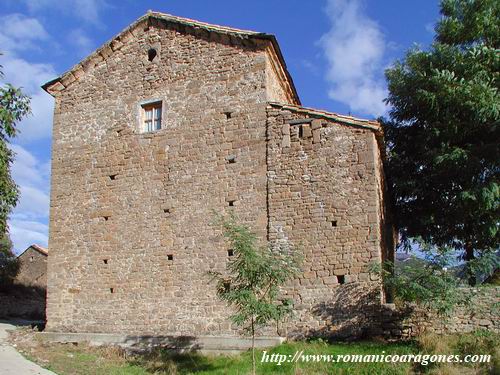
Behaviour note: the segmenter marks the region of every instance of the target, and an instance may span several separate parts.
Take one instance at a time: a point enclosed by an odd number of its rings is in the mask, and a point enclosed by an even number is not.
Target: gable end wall
[[[240,333],[229,321],[231,311],[218,301],[207,274],[211,270],[225,272],[229,248],[213,224],[213,212],[234,212],[260,236],[280,245],[299,244],[305,255],[304,274],[286,290],[295,298],[297,315],[287,328],[292,335],[329,331],[332,326],[345,328],[358,319],[371,319],[373,307],[380,303],[380,282],[367,272],[368,263],[381,258],[380,200],[375,136],[373,130],[350,127],[323,119],[304,127],[287,125],[290,120],[308,117],[266,104],[270,100],[286,100],[287,94],[266,52],[267,42],[251,41],[165,23],[154,25],[142,24],[126,33],[119,43],[100,59],[82,65],[83,73],[56,95],[56,109],[54,114],[48,284],[48,331],[189,335],[234,335]],[[141,101],[162,99],[165,127],[157,132],[142,134],[137,127]],[[153,47],[158,51],[157,59],[149,63],[146,50]],[[337,285],[338,276],[343,276],[346,285]]]
[[[49,246],[52,250],[49,262],[47,325],[49,330],[67,332],[109,332],[191,334],[228,334],[235,332],[227,318],[231,312],[215,297],[215,288],[209,285],[208,270],[224,270],[228,257],[226,245],[213,224],[213,211],[221,213],[233,210],[261,236],[266,236],[266,170],[265,149],[266,99],[265,46],[255,43],[236,44],[241,40],[195,30],[163,25],[159,27],[137,27],[118,48],[57,94],[53,134],[52,178]],[[164,128],[154,133],[139,133],[137,117],[141,101],[160,98],[164,104]],[[152,46],[158,50],[157,60],[147,61],[147,50]],[[227,162],[234,156],[236,163]]]

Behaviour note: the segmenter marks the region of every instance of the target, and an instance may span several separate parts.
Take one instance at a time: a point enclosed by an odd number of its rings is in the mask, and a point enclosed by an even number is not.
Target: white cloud
[[[17,14],[12,14],[0,17],[0,46],[3,54],[0,58],[5,81],[22,88],[23,92],[31,97],[31,106],[32,114],[21,121],[18,127],[20,134],[15,140],[24,144],[36,145],[36,141],[49,138],[51,132],[53,105],[53,98],[41,89],[42,84],[56,76],[53,66],[49,64],[32,63],[18,56],[18,54],[27,50],[37,49],[40,43],[51,43],[51,38],[37,19]],[[46,246],[48,239],[48,228],[49,188],[50,160],[39,160],[25,148],[18,144],[11,144],[11,148],[16,154],[12,168],[12,176],[19,186],[20,196],[18,204],[15,208],[9,220],[9,232],[16,251],[20,252],[33,243]]]
[[[19,212],[23,213],[27,217],[35,219],[36,218],[42,218],[47,216],[50,202],[49,195],[40,189],[36,187],[24,185],[19,185],[20,193],[20,200],[13,213]]]
[[[78,48],[79,56],[84,57],[91,53],[94,48],[94,44],[92,40],[88,37],[82,29],[74,29],[69,33],[67,38],[70,44],[74,45]]]
[[[382,101],[387,95],[387,91],[383,77],[383,60],[387,45],[384,36],[377,23],[370,19],[363,13],[360,0],[328,0],[326,11],[332,25],[331,29],[321,37],[319,43],[328,62],[328,69],[326,78],[330,84],[329,97],[335,100],[349,105],[352,111],[367,115],[378,116],[386,112],[386,106]]]
[[[6,79],[15,86],[21,86],[26,92],[33,93],[42,89],[40,86],[48,80],[55,78],[55,71],[50,64],[31,63],[8,52],[7,52],[0,58],[3,66],[3,71]]]
[[[19,218],[27,219],[44,218],[48,217],[49,199],[49,192],[50,169],[49,165],[50,161],[37,158],[25,148],[18,144],[12,144],[9,146],[15,153],[13,164],[11,168],[12,177],[19,187],[20,191],[20,200],[13,213]]]
[[[15,253],[19,254],[32,244],[37,244],[46,247],[48,244],[48,225],[34,221],[12,219],[10,222],[10,237],[13,243]]]
[[[10,235],[16,250],[20,251],[33,243],[37,243],[44,246],[47,244],[48,225],[47,225],[50,199],[48,190],[50,175],[49,161],[36,158],[34,155],[25,148],[17,144],[13,144],[9,146],[16,153],[11,171],[13,178],[19,186],[20,194],[20,199],[11,216],[9,222]]]
[[[18,139],[21,143],[50,137],[54,101],[52,97],[41,89],[42,84],[52,79],[57,75],[52,65],[48,64],[32,63],[18,56],[18,52],[32,48],[40,42],[51,42],[51,38],[37,19],[28,17],[18,14],[10,14],[0,18],[0,47],[3,53],[0,57],[0,62],[4,75],[4,81],[12,84],[16,87],[21,87],[24,93],[31,97],[31,108],[32,114],[24,118],[19,125],[20,134]]]
[[[0,63],[3,67],[4,76],[4,80],[12,84],[16,87],[21,87],[24,93],[31,97],[31,108],[32,114],[25,117],[19,125],[20,134],[18,138],[19,142],[25,143],[30,141],[49,138],[51,133],[54,102],[52,97],[41,89],[41,85],[57,76],[57,75],[52,65],[32,63],[7,52],[0,57]]]
[[[107,4],[105,0],[24,0],[28,8],[32,12],[38,12],[48,10],[52,12],[55,11],[59,11],[65,14],[72,14],[81,19],[89,23],[96,25],[101,24],[100,17],[100,13]]]
[[[16,183],[22,185],[32,185],[37,186],[48,181],[50,172],[50,169],[46,162],[39,160],[30,152],[18,144],[12,144],[8,147],[15,153],[15,158],[11,170],[12,176]]]
[[[4,51],[16,51],[38,49],[37,43],[41,41],[45,41],[49,40],[49,36],[45,29],[37,19],[28,17],[20,14],[15,13],[0,17],[0,48]]]
[[[50,157],[46,150],[40,149],[40,141],[47,140],[51,134],[53,106],[53,98],[42,90],[40,86],[56,76],[55,70],[51,64],[31,63],[18,55],[36,48],[41,44],[48,46],[54,42],[37,19],[17,14],[12,14],[0,17],[0,47],[3,53],[0,57],[0,62],[4,76],[0,83],[7,82],[22,88],[23,92],[31,97],[31,108],[32,114],[24,118],[18,125],[20,132],[19,136],[14,140],[19,143],[10,145],[11,149],[16,153],[12,167],[12,177],[19,187],[20,195],[18,204],[14,209],[9,220],[9,232],[16,251],[20,252],[33,243],[47,246],[48,234],[49,190],[50,168]],[[45,160],[37,158],[34,154],[29,151],[31,147],[38,147]]]

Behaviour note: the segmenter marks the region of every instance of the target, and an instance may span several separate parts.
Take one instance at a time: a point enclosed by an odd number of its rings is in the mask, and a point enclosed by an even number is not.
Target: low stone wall
[[[41,320],[45,320],[45,312],[46,304],[45,295],[41,289],[37,290],[22,287],[13,291],[5,292],[0,292],[0,319],[23,318]]]
[[[407,306],[403,308],[397,308],[393,305],[385,304],[381,313],[381,326],[383,334],[386,337],[405,339],[414,337],[424,332],[432,332],[440,334],[457,333],[465,333],[480,329],[484,329],[496,332],[500,332],[500,287],[496,286],[491,287],[471,288],[464,288],[463,291],[464,300],[470,298],[470,303],[458,307],[448,316],[438,316],[437,314],[424,309],[413,306]]]
[[[115,334],[83,333],[68,333],[46,332],[40,332],[36,335],[46,342],[69,343],[86,343],[92,346],[119,346],[128,351],[135,352],[146,352],[156,347],[160,346],[173,351],[182,352],[188,352],[195,351],[205,354],[235,354],[243,352],[252,347],[252,339],[248,337],[226,336],[158,336]],[[255,348],[266,348],[275,346],[283,343],[285,338],[276,336],[263,336],[255,338]]]

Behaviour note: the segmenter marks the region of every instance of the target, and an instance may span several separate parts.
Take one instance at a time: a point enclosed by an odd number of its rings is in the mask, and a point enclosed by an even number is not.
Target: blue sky
[[[303,105],[372,119],[388,111],[382,100],[387,95],[383,72],[393,61],[402,57],[407,49],[417,44],[425,48],[432,42],[434,22],[439,18],[438,1],[362,0],[255,0],[251,1],[205,0],[136,1],[132,0],[2,0],[0,5],[0,63],[3,67],[6,81],[23,88],[32,98],[33,115],[20,123],[21,135],[12,141],[12,148],[17,154],[12,172],[21,192],[21,198],[9,221],[11,237],[17,254],[32,243],[47,246],[50,181],[50,157],[53,99],[40,89],[40,85],[64,72],[150,9],[207,22],[275,34],[302,101]]]

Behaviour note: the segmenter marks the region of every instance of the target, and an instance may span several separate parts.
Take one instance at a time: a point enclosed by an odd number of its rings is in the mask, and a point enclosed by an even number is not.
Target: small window
[[[150,62],[154,60],[157,55],[157,51],[153,48],[150,48],[148,51],[148,59]]]
[[[156,102],[154,103],[150,103],[142,105],[142,114],[143,132],[150,132],[155,131],[161,129],[162,117],[162,102]]]

